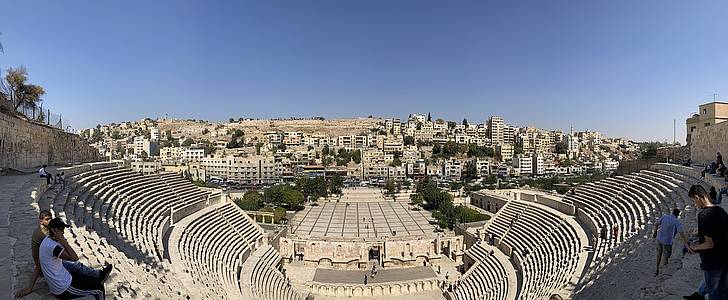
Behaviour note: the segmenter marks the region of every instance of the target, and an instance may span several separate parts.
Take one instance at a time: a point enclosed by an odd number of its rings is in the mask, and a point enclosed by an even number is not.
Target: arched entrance
[[[375,263],[381,265],[381,250],[379,246],[373,246],[375,247],[371,247],[368,252],[368,259],[371,263],[371,261],[375,261]]]

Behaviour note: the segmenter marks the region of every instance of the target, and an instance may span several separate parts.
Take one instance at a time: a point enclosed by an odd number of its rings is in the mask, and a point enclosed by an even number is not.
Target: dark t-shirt
[[[700,252],[702,270],[712,270],[724,268],[728,265],[728,239],[726,235],[728,234],[728,214],[720,207],[714,206],[701,209],[698,215],[698,233],[700,237],[699,243],[705,242],[704,236],[708,236],[713,239],[714,245],[713,249],[704,250]]]

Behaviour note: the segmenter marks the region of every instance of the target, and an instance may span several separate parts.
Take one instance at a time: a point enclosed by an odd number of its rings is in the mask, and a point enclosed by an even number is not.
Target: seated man
[[[112,270],[112,266],[108,265],[96,273],[77,261],[78,256],[68,243],[63,234],[66,228],[71,227],[58,218],[54,218],[48,222],[48,236],[42,240],[39,250],[39,258],[41,269],[47,281],[51,294],[60,299],[69,299],[78,298],[86,296],[94,296],[96,300],[105,299],[104,282]],[[74,261],[71,271],[68,270],[65,261]],[[98,273],[98,277],[93,275]]]
[[[27,288],[17,291],[15,295],[16,298],[21,298],[29,294],[33,291],[37,278],[41,276],[41,267],[39,261],[39,249],[43,240],[48,234],[47,226],[52,218],[51,212],[47,210],[42,210],[39,215],[39,225],[33,233],[31,244],[31,249],[32,255],[35,265],[34,271],[31,280],[30,284]],[[108,272],[101,272],[88,267],[77,261],[63,261],[64,268],[72,273],[79,273],[86,276],[97,277],[108,276]],[[112,266],[108,266],[110,272]]]
[[[47,185],[50,185],[52,181],[53,178],[51,174],[46,171],[46,169],[47,165],[43,165],[41,169],[39,169],[38,173],[40,178],[46,178],[46,181]]]

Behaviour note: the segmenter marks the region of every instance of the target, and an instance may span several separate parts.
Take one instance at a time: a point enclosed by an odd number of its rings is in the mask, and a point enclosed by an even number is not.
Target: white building
[[[151,128],[150,129],[150,140],[153,142],[158,142],[160,137],[160,132],[158,128],[157,127],[153,127]]]
[[[566,138],[567,154],[569,158],[573,158],[578,156],[580,152],[580,147],[579,138],[571,134],[570,134],[566,136]]]
[[[203,158],[205,157],[204,149],[188,148],[190,149],[185,149],[182,155],[182,159],[188,162],[195,162],[199,161]]]
[[[211,177],[217,177],[229,181],[245,184],[274,184],[282,181],[283,168],[282,163],[275,161],[274,157],[268,156],[235,157],[231,156],[225,157],[214,157],[211,156],[202,158],[199,162],[200,167],[205,169],[206,176]]]
[[[160,149],[160,159],[164,162],[174,162],[178,161],[182,159],[182,155],[184,152],[184,148],[178,147],[165,147]]]
[[[131,167],[132,171],[137,172],[144,174],[151,174],[159,172],[161,169],[161,162],[157,161],[132,161],[131,163]]]
[[[514,169],[514,173],[521,176],[530,176],[533,172],[533,161],[531,157],[523,154],[519,154],[514,156],[512,165]]]
[[[446,159],[444,166],[443,173],[445,177],[451,180],[460,180],[462,175],[463,164],[459,160],[452,158],[447,160]]]
[[[491,165],[489,160],[485,159],[477,158],[475,162],[477,172],[479,177],[489,176],[491,172],[490,169]]]
[[[544,175],[546,170],[543,156],[539,154],[533,154],[532,157],[532,174],[538,176]]]
[[[508,161],[512,159],[514,154],[514,149],[513,145],[507,144],[500,144],[496,146],[496,152],[499,157],[500,157],[501,161]]]

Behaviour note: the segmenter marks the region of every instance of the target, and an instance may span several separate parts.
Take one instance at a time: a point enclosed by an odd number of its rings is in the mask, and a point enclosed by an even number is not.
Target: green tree
[[[463,125],[467,127],[468,126],[468,122],[466,118],[464,118],[462,122],[462,126]]]
[[[360,164],[361,162],[361,150],[359,149],[357,149],[352,152],[352,159],[356,164]]]
[[[458,206],[455,212],[457,220],[462,223],[466,223],[484,221],[491,218],[487,215],[482,214],[475,210],[464,206]]]
[[[296,183],[296,188],[303,194],[305,198],[308,198],[314,201],[318,200],[320,197],[324,197],[328,196],[330,189],[335,189],[335,187],[330,187],[326,180],[322,177],[310,178],[303,176],[297,178]]]
[[[567,147],[566,143],[562,142],[558,142],[560,143],[556,143],[555,148],[555,152],[558,154],[567,154]]]
[[[328,145],[324,145],[324,146],[321,151],[323,156],[325,157],[329,155],[329,147]]]
[[[337,194],[341,194],[343,186],[343,178],[338,174],[335,175],[329,179],[329,192],[332,193]]]
[[[15,69],[11,68],[7,70],[4,79],[0,84],[0,97],[11,104],[15,110],[21,108],[32,109],[36,109],[42,100],[41,97],[45,95],[45,91],[41,86],[27,83],[28,80],[27,71],[23,66]]]
[[[421,206],[423,204],[424,200],[422,196],[422,195],[416,193],[410,195],[410,203],[414,205],[419,205]]]
[[[415,141],[414,137],[410,136],[405,136],[403,140],[405,146],[412,145],[416,144],[415,143]]]
[[[274,185],[266,190],[263,195],[264,201],[277,205],[281,205],[286,206],[292,209],[298,209],[299,207],[304,201],[304,197],[302,193],[288,185]]]
[[[230,149],[233,148],[239,148],[240,146],[238,142],[237,137],[232,137],[230,141],[226,144],[226,148]]]
[[[441,150],[441,146],[438,144],[434,144],[432,150],[433,155],[437,155],[440,154]]]
[[[194,145],[194,140],[191,138],[186,138],[181,145],[181,146],[186,147],[188,147],[192,145],[193,143]]]
[[[462,177],[467,181],[475,179],[479,176],[478,175],[476,163],[474,160],[470,160],[465,163],[464,169],[463,167]]]
[[[394,195],[395,191],[396,193],[397,186],[395,181],[390,179],[385,183],[385,187],[384,187],[386,195]]]
[[[514,148],[514,155],[523,154],[524,152],[523,147],[520,145],[516,145]]]
[[[255,211],[260,209],[263,205],[263,196],[259,193],[255,191],[249,191],[244,194],[243,199],[239,198],[234,201],[240,208],[244,210]]]

